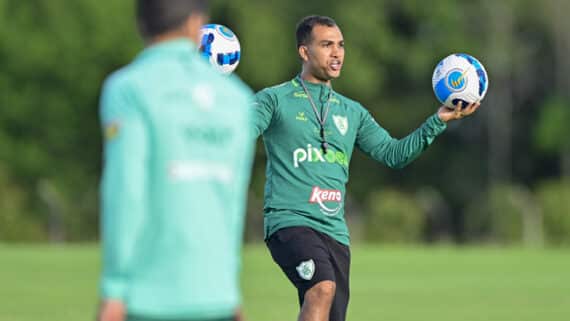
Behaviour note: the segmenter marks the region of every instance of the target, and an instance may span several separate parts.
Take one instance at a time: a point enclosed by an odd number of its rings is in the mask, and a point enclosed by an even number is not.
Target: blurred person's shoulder
[[[253,92],[249,86],[238,76],[236,74],[224,75],[212,69],[211,68],[210,72],[219,86],[222,91],[227,91],[231,94],[235,95],[249,99],[253,96]]]
[[[132,74],[130,66],[132,64],[128,64],[114,71],[107,76],[104,81],[103,86],[103,90],[111,90],[123,89],[127,87],[132,78]]]

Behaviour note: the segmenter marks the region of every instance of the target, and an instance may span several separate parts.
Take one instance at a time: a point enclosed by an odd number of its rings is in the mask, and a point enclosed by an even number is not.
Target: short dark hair
[[[298,22],[296,29],[296,35],[297,47],[298,49],[301,45],[305,45],[311,41],[311,35],[313,28],[317,25],[321,25],[331,27],[337,26],[336,22],[331,18],[327,16],[311,15],[305,17]]]
[[[192,13],[206,13],[208,9],[208,0],[137,0],[137,6],[136,10],[138,27],[143,38],[151,38],[180,27]]]

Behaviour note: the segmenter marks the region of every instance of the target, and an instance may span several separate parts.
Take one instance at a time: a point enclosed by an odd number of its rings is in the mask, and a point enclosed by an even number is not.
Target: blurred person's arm
[[[124,300],[129,280],[134,268],[132,258],[140,224],[144,217],[146,198],[147,134],[143,116],[137,107],[129,87],[118,79],[111,78],[104,86],[101,101],[101,119],[105,136],[103,161],[104,165],[101,186],[101,235],[103,256],[102,275],[100,283],[101,307],[99,315],[102,321],[121,321],[120,316],[125,314]]]
[[[234,318],[234,321],[245,321],[245,318],[241,307],[239,307],[236,311]]]
[[[96,321],[122,321],[126,320],[126,312],[125,307],[122,301],[114,300],[106,300],[101,303],[98,312]]]
[[[272,121],[275,108],[277,103],[276,98],[266,89],[259,92],[255,95],[254,106],[253,120],[254,126],[254,137],[256,138],[264,133],[270,125]]]
[[[271,119],[271,115],[272,111],[260,107],[259,102],[248,87],[244,86],[243,89],[246,93],[247,99],[241,101],[240,107],[243,112],[239,112],[235,117],[235,122],[240,124],[234,134],[237,145],[240,151],[239,155],[236,159],[236,173],[233,190],[235,190],[232,208],[236,211],[236,215],[231,215],[236,219],[231,225],[235,227],[236,234],[237,239],[233,242],[237,246],[236,251],[241,254],[243,248],[244,234],[247,212],[247,205],[249,186],[251,179],[255,152],[256,138],[265,131]],[[242,310],[241,301],[234,313],[233,320],[238,321],[246,321]],[[254,124],[254,131],[243,131],[244,126],[249,127]],[[241,270],[242,260],[238,264],[238,270]],[[253,103],[254,109],[251,108]]]

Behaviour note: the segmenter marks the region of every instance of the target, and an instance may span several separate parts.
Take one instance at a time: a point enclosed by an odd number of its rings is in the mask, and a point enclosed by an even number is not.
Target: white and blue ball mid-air
[[[219,24],[208,24],[201,27],[200,45],[199,50],[202,56],[208,60],[217,70],[224,74],[228,74],[234,71],[237,67],[239,63],[241,55],[241,49],[239,41],[236,35],[228,28]]]
[[[450,108],[455,108],[460,101],[463,107],[470,103],[481,101],[486,95],[489,83],[487,73],[483,65],[475,58],[467,54],[461,53],[456,53],[448,56],[441,60],[435,68],[432,78],[432,84],[435,95],[442,104]]]

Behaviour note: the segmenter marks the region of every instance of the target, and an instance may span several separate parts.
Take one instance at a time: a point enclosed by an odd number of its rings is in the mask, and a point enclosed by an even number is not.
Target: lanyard
[[[323,150],[323,154],[327,154],[328,144],[325,137],[325,125],[330,107],[330,102],[333,94],[332,87],[329,93],[326,106],[325,105],[321,113],[319,113],[317,108],[302,78],[299,76],[299,80],[307,96],[318,122],[320,125],[320,129],[321,147]]]

